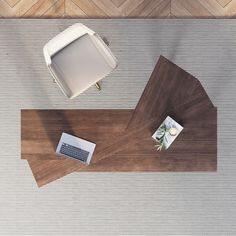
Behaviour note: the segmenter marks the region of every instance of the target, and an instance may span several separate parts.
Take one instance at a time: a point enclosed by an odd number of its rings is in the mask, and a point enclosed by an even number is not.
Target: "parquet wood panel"
[[[22,110],[21,113],[22,120],[21,121],[21,155],[22,159],[27,159],[37,183],[39,187],[55,180],[84,167],[83,165],[76,161],[70,159],[64,158],[59,159],[54,153],[62,132],[67,132],[81,137],[88,140],[91,140],[97,144],[94,155],[105,145],[107,145],[118,135],[125,129],[127,124],[131,117],[133,110],[124,109],[106,110],[101,109],[97,110],[93,109],[94,110]],[[33,128],[34,132],[30,132]]]
[[[38,185],[41,186],[75,171],[215,171],[217,167],[217,111],[199,81],[191,75],[161,56],[147,84],[135,110],[22,110],[21,129],[22,149],[22,158],[27,159]],[[64,131],[98,143],[90,166],[85,166],[75,161],[64,158],[59,159],[54,154],[62,131]],[[154,142],[150,136],[168,115],[184,126],[184,130],[173,144],[167,151],[157,152],[154,147]]]
[[[9,18],[61,18],[65,17],[82,18],[154,18],[177,17],[184,17],[193,18],[206,17],[210,18],[219,17],[234,17],[236,13],[236,0],[159,0],[89,0],[91,1],[83,0],[0,0],[0,17]]]
[[[21,158],[26,159],[38,157],[45,159],[51,159],[58,160],[58,156],[54,155],[55,150],[59,141],[62,132],[66,132],[94,142],[97,144],[96,150],[94,155],[102,149],[106,142],[106,145],[113,140],[110,140],[125,130],[127,124],[131,117],[133,110],[125,109],[117,109],[105,110],[101,109],[85,110],[51,110],[21,110],[21,114],[22,118],[21,123]],[[30,132],[30,130],[34,130],[34,132]],[[44,155],[40,155],[43,151]]]
[[[196,126],[199,120],[201,121],[204,114],[211,109],[216,110],[214,106],[199,81],[190,74],[186,72],[173,63],[161,56],[146,86],[124,134],[117,139],[113,144],[108,146],[97,154],[95,161],[99,161],[102,159],[107,158],[123,150],[122,147],[129,148],[137,142],[141,142],[142,149],[146,150],[150,150],[152,145],[151,141],[146,144],[141,137],[148,140],[155,130],[168,115],[174,118],[176,121],[184,126],[188,124],[191,128]],[[206,142],[208,138],[200,140],[192,133],[193,140],[197,140],[194,146],[189,146],[187,140],[182,140],[190,149],[192,154],[194,152],[201,153],[201,142],[205,143],[204,150],[208,150],[210,146],[207,146]],[[198,132],[205,133],[205,129],[200,129],[199,127]],[[211,138],[216,141],[216,132]],[[183,157],[187,151],[182,151],[182,155]],[[216,131],[216,122],[213,122],[215,129]],[[215,157],[216,155],[216,142],[215,144]],[[175,150],[174,147],[170,150]]]

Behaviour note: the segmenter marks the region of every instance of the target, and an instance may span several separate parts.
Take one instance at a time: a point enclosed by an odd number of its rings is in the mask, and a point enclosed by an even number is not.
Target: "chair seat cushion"
[[[58,78],[67,96],[71,98],[76,96],[97,82],[110,73],[113,69],[109,62],[102,52],[103,49],[99,48],[99,45],[96,44],[91,35],[86,34],[71,43],[55,54],[52,58],[51,68]]]

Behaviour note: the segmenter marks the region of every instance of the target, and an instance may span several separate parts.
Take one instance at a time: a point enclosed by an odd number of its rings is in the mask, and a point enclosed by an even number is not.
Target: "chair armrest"
[[[51,57],[57,53],[59,51],[75,40],[86,34],[92,35],[96,33],[95,32],[91,30],[84,25],[80,23],[76,23],[63,31],[57,35],[52,39],[44,46],[44,50],[48,53],[45,54],[50,56],[48,57]]]
[[[51,57],[48,51],[48,47],[45,45],[43,49],[43,52],[46,64],[48,67],[51,65]]]
[[[117,66],[118,61],[111,51],[109,47],[105,44],[104,40],[97,34],[95,33],[91,38],[94,44],[98,50],[104,58],[108,64],[113,69],[115,69]]]

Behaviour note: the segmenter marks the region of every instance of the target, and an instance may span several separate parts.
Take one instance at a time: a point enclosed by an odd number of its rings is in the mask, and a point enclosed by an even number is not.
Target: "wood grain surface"
[[[22,159],[27,159],[38,185],[42,186],[65,175],[75,171],[216,171],[217,167],[217,111],[199,81],[176,65],[161,56],[144,90],[135,110],[22,110],[21,114],[22,120],[21,145]],[[86,166],[67,158],[59,158],[54,154],[56,146],[62,132],[67,132],[97,143],[96,150],[90,165]],[[185,128],[168,150],[160,152],[156,151],[151,136],[168,114]]]
[[[82,0],[7,0],[0,0],[0,17],[9,18],[53,18],[58,17],[63,18],[67,17],[80,18],[153,18],[186,17],[191,18],[206,17],[210,18],[221,17],[231,17],[235,16],[236,10],[236,0],[159,0],[88,0],[90,1]]]
[[[156,129],[168,115],[172,117],[183,126],[189,125],[191,122],[193,127],[197,121],[202,119],[202,115],[210,109],[215,109],[212,103],[198,80],[173,63],[161,56],[148,82],[129,123],[124,134],[124,135],[118,137],[116,141],[111,145],[99,152],[94,162],[110,156],[119,151],[126,146],[131,146],[136,142],[142,142],[143,137],[148,140],[151,135],[153,134]],[[204,130],[199,130],[199,132],[204,132]],[[197,142],[202,142],[205,140],[200,140]],[[150,147],[147,148],[149,151]]]
[[[63,131],[94,142],[97,144],[94,155],[95,158],[97,152],[104,146],[109,144],[115,136],[119,135],[126,127],[128,121],[130,120],[133,110],[124,109],[108,110],[98,109],[100,110],[88,110],[85,109],[81,110],[21,110],[21,159],[27,159],[31,168],[38,185],[40,186],[59,178],[84,167],[85,166],[76,161],[67,158],[59,157],[55,154],[56,147]]]

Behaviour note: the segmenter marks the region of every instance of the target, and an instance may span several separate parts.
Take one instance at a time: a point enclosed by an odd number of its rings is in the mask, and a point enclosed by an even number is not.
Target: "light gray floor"
[[[0,20],[0,138],[1,142],[0,155],[0,235],[112,235],[116,234],[167,235],[236,235],[236,137],[236,95],[236,20]],[[134,108],[160,54],[165,56],[198,78],[205,88],[218,110],[218,172],[212,173],[74,173],[39,189],[35,182],[27,162],[20,160],[20,108]],[[53,36],[75,22],[82,22],[109,40],[111,49],[119,60],[119,66],[113,74],[103,81],[101,94],[93,87],[74,100],[67,100],[53,82],[45,65],[42,53],[42,47]]]

